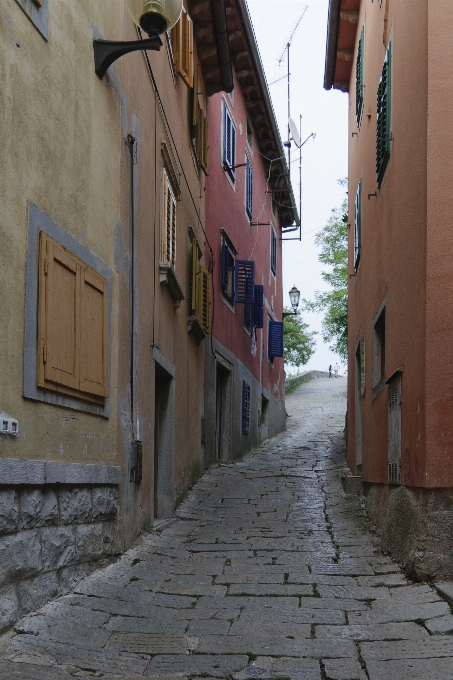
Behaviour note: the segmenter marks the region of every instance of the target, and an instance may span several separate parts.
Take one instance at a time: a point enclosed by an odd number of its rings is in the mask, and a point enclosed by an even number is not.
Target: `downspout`
[[[227,24],[226,17],[226,13],[225,0],[211,0],[211,5],[214,22],[215,33],[218,51],[221,74],[223,90],[228,93],[232,92],[234,87],[232,68],[229,45]]]
[[[325,68],[324,89],[329,90],[331,89],[334,83],[334,78],[336,65],[338,38],[340,19],[341,0],[330,0],[329,9],[326,52]]]

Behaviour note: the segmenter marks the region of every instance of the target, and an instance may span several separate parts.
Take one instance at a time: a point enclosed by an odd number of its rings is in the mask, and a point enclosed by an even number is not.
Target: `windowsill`
[[[188,332],[192,333],[199,343],[205,338],[207,334],[205,332],[202,328],[196,316],[190,316],[187,320],[188,328]]]
[[[381,392],[382,392],[386,385],[386,379],[384,375],[379,381],[373,388],[372,391],[372,400],[374,401]]]
[[[173,267],[168,263],[160,263],[159,267],[160,277],[160,282],[168,287],[169,292],[174,301],[174,308],[176,309],[180,307],[180,302],[185,299],[185,294],[177,278]]]

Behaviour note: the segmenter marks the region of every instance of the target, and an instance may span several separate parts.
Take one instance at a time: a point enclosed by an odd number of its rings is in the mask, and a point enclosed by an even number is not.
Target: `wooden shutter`
[[[376,172],[378,185],[380,186],[390,157],[391,149],[391,45],[388,46],[377,94],[377,116],[376,139]]]
[[[236,260],[235,265],[235,302],[245,304],[252,304],[253,302],[254,274],[255,264],[253,261],[246,261]]]
[[[270,320],[269,323],[269,333],[268,356],[271,358],[283,357],[283,322],[279,322]]]
[[[200,266],[197,278],[197,306],[196,315],[201,326],[206,333],[211,333],[212,320],[211,309],[212,287],[212,275],[207,270]]]
[[[77,390],[79,382],[78,350],[79,342],[78,334],[79,304],[79,281],[78,260],[66,250],[43,232],[40,232],[40,243],[39,302],[39,323],[38,364],[41,368],[38,372],[38,386],[45,386],[48,381]]]
[[[84,392],[104,397],[107,396],[108,368],[107,320],[108,298],[107,281],[95,271],[89,268],[83,268],[81,272],[80,356],[80,384],[79,389]]]
[[[198,101],[198,66],[196,63],[194,66],[193,90],[192,93],[193,96],[192,101],[192,124],[193,128],[196,128],[198,121],[199,104]]]
[[[243,380],[242,401],[242,431],[248,435],[250,428],[250,386]]]
[[[193,48],[193,24],[186,10],[183,8],[179,21],[172,30],[172,47],[174,60],[176,69],[185,83],[192,88],[194,81]]]
[[[264,289],[263,285],[254,285],[254,290],[252,310],[252,325],[257,328],[263,328],[264,322],[263,324],[264,295]]]
[[[107,280],[43,232],[40,232],[39,254],[38,337],[37,386],[102,404],[108,395],[108,341],[107,337],[108,291]]]
[[[360,127],[363,110],[364,96],[364,27],[362,27],[361,37],[359,41],[356,65],[356,116],[357,126]]]
[[[194,237],[191,244],[191,310],[196,312],[197,306],[197,281],[199,270],[199,250],[198,245]]]
[[[209,150],[208,122],[205,114],[201,107],[198,107],[197,143],[196,152],[197,160],[200,166],[206,175],[208,174],[208,148]]]
[[[162,221],[161,230],[162,234],[161,245],[161,262],[170,263],[173,267],[175,266],[176,248],[176,202],[166,170],[163,170],[162,193]]]

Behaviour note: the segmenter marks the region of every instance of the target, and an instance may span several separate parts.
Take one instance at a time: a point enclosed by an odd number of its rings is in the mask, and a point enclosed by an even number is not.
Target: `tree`
[[[291,310],[285,309],[284,312],[291,312],[290,316],[284,317],[284,356],[285,362],[289,365],[298,367],[306,364],[314,353],[316,345],[314,338],[317,332],[308,332],[309,325],[304,323],[299,310],[294,315]]]
[[[316,291],[314,301],[304,300],[304,308],[308,311],[316,312],[323,311],[325,315],[322,324],[322,336],[325,342],[332,342],[330,348],[335,352],[346,362],[347,358],[347,339],[348,335],[347,324],[348,290],[348,209],[347,196],[339,207],[333,209],[327,223],[320,232],[316,234],[315,241],[316,245],[321,247],[321,252],[317,259],[323,264],[328,265],[328,269],[322,271],[322,277],[331,289],[325,292]],[[341,179],[338,184],[347,187],[347,179]]]

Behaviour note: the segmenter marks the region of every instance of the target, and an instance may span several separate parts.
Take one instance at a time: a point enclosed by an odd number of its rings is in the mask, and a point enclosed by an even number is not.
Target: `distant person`
[[[335,364],[334,369],[335,377],[338,378],[339,368],[338,364]]]
[[[329,378],[332,378],[332,365],[329,365],[328,371],[329,373]]]

